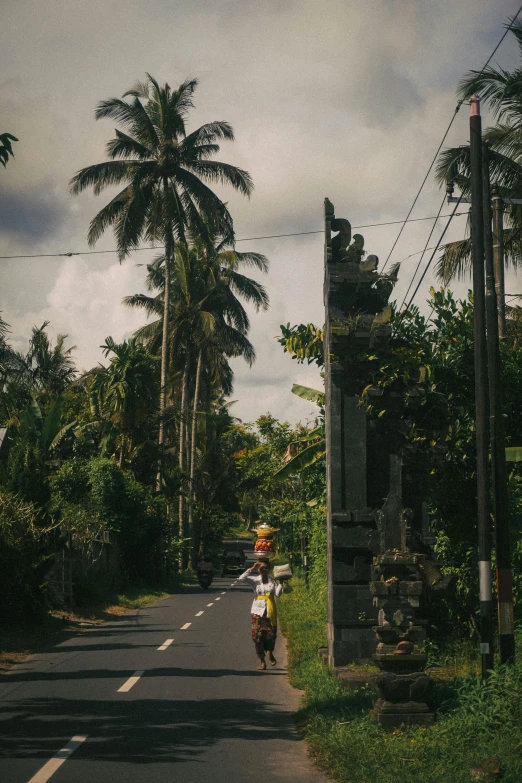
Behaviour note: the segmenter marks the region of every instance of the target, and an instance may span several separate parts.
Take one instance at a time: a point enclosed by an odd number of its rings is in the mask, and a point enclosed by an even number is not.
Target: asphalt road
[[[164,781],[236,783],[257,779],[267,783],[320,783],[326,779],[308,761],[305,746],[296,733],[293,720],[299,694],[286,682],[284,641],[280,636],[276,647],[277,667],[259,673],[250,634],[250,589],[230,577],[216,579],[208,592],[197,587],[79,635],[16,666],[0,679],[0,783],[146,783]]]

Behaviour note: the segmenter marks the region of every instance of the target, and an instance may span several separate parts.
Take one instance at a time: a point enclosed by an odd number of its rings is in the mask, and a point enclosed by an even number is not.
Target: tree
[[[112,354],[111,362],[108,367],[100,367],[91,372],[92,383],[89,390],[101,419],[109,420],[114,427],[119,454],[118,465],[122,467],[133,458],[138,447],[138,441],[147,437],[143,431],[144,425],[153,421],[156,410],[157,378],[156,368],[157,359],[146,350],[145,346],[134,338],[117,345],[112,338],[108,336],[102,349],[106,357]]]
[[[522,198],[522,67],[511,71],[489,66],[480,72],[472,70],[461,80],[458,92],[460,100],[466,100],[475,94],[480,95],[492,111],[498,123],[485,131],[483,137],[488,146],[490,176],[503,198]],[[464,196],[469,196],[471,191],[469,146],[445,149],[439,157],[437,168],[437,180],[444,184],[451,182],[458,186]],[[446,244],[437,265],[437,276],[447,283],[455,277],[464,278],[471,270],[471,241],[468,237],[463,240]],[[516,269],[522,263],[522,210],[520,206],[504,204],[504,212],[509,227],[504,231],[504,243],[505,259]],[[522,57],[522,21],[516,20],[508,26],[516,39]]]
[[[164,419],[167,393],[170,269],[173,262],[176,242],[185,242],[188,234],[207,237],[209,229],[231,239],[233,235],[233,222],[227,207],[205,183],[226,183],[248,197],[254,187],[249,174],[237,167],[210,158],[219,151],[218,140],[234,140],[233,130],[227,122],[219,121],[208,123],[187,135],[186,128],[189,110],[194,106],[192,97],[198,80],[187,80],[175,91],[166,82],[162,87],[147,73],[147,80],[125,93],[121,99],[111,98],[99,104],[95,115],[97,119],[109,117],[120,123],[124,130],[115,129],[115,138],[107,143],[108,161],[81,169],[71,180],[72,193],[78,193],[92,186],[96,196],[110,186],[125,184],[124,188],[92,219],[88,234],[89,245],[94,245],[107,228],[113,226],[121,261],[144,240],[154,242],[159,241],[164,245],[166,271],[161,358],[159,447],[161,451],[164,441]],[[161,466],[158,472],[157,491],[161,491]]]
[[[40,328],[33,327],[32,334],[27,354],[21,363],[23,380],[29,385],[32,390],[47,398],[52,398],[64,391],[77,376],[77,372],[72,356],[75,346],[65,349],[65,342],[67,335],[58,334],[54,347],[46,332],[49,323],[47,320]]]
[[[18,428],[15,438],[15,443],[9,454],[7,470],[8,476],[7,487],[25,499],[45,505],[49,497],[48,478],[51,458],[55,456],[55,451],[66,435],[76,425],[75,421],[63,424],[63,399],[60,395],[50,406],[45,415],[36,399],[32,399],[29,407],[20,411],[18,415]]]
[[[170,290],[171,300],[171,321],[169,327],[170,365],[178,368],[182,376],[179,424],[179,447],[178,454],[180,473],[189,475],[188,499],[189,534],[193,534],[194,482],[196,459],[196,422],[202,384],[213,387],[213,392],[206,395],[210,401],[216,393],[230,394],[232,390],[232,374],[226,359],[233,356],[242,356],[250,363],[255,359],[255,351],[246,336],[249,326],[249,319],[240,299],[245,299],[257,309],[268,307],[268,297],[263,286],[238,271],[241,265],[249,265],[265,271],[268,263],[263,255],[254,253],[239,253],[232,249],[227,249],[223,241],[210,251],[205,243],[199,242],[190,247],[179,245],[176,251],[176,261],[173,267]],[[143,308],[150,314],[160,314],[164,309],[163,301],[165,294],[165,259],[162,255],[148,267],[147,283],[150,290],[159,289],[159,293],[154,297],[141,294],[124,299],[126,305]],[[139,329],[137,334],[153,351],[159,342],[161,323],[159,319]],[[180,536],[184,526],[184,496],[180,494],[179,509]],[[184,443],[190,441],[190,453],[186,457]],[[189,398],[192,389],[192,413],[189,417]],[[194,384],[189,383],[191,376],[195,378]]]
[[[48,531],[43,527],[39,509],[31,503],[22,500],[17,496],[0,488],[0,589],[2,593],[2,600],[0,604],[0,616],[7,624],[22,617],[36,616],[44,614],[44,598],[42,589],[45,573],[49,568],[52,551],[48,540]]]

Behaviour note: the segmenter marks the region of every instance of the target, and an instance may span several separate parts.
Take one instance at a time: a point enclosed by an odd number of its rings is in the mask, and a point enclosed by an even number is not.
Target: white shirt
[[[248,582],[252,588],[255,595],[265,595],[270,592],[276,597],[280,596],[282,592],[282,585],[277,583],[271,576],[268,576],[268,581],[264,584],[260,575],[247,569],[237,580],[243,580]],[[259,616],[264,616],[267,612],[267,601],[255,598],[252,605],[251,614]]]

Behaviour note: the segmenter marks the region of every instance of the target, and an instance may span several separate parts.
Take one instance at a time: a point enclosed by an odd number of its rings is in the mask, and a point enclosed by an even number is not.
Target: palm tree
[[[489,66],[482,71],[470,71],[460,82],[458,94],[463,101],[478,93],[493,112],[498,124],[484,132],[484,139],[488,146],[488,154],[491,179],[503,198],[522,198],[522,67],[510,72],[500,68]],[[447,149],[440,155],[437,167],[437,180],[442,183],[452,182],[460,188],[464,196],[471,195],[469,146]],[[455,277],[463,278],[471,271],[471,243],[469,236],[463,240],[447,244],[437,266],[437,275],[446,283]],[[505,204],[504,211],[508,224],[504,234],[504,248],[506,261],[516,268],[522,264],[522,207]],[[517,20],[508,26],[517,40],[522,56],[522,22]]]
[[[81,169],[71,180],[71,191],[77,194],[91,186],[96,196],[109,186],[126,185],[91,221],[88,234],[89,245],[94,245],[108,227],[114,227],[120,261],[139,246],[140,241],[160,242],[164,245],[166,266],[161,359],[159,447],[161,452],[164,441],[164,419],[167,391],[170,269],[174,258],[176,243],[185,242],[188,231],[206,238],[210,229],[233,239],[233,224],[228,208],[205,183],[227,183],[248,197],[254,188],[249,174],[236,166],[209,159],[219,151],[218,140],[234,140],[233,130],[228,123],[220,121],[208,123],[188,134],[186,130],[189,109],[194,106],[192,97],[198,82],[194,79],[183,82],[176,91],[166,83],[161,87],[148,73],[146,80],[125,93],[121,99],[111,98],[100,103],[95,113],[96,119],[109,117],[120,123],[124,130],[115,129],[115,138],[107,143],[108,161]],[[157,490],[161,492],[161,459],[157,481]]]
[[[170,292],[172,317],[169,328],[170,360],[172,366],[179,366],[182,373],[178,460],[181,474],[186,473],[185,442],[190,441],[189,472],[189,532],[193,532],[194,482],[196,446],[196,424],[202,375],[213,386],[228,395],[232,390],[232,373],[225,357],[242,356],[251,364],[255,357],[254,349],[246,336],[249,326],[249,318],[238,297],[245,299],[257,309],[268,307],[268,297],[263,286],[237,271],[241,265],[254,266],[263,271],[267,270],[267,259],[259,253],[241,253],[225,248],[225,242],[221,242],[210,252],[207,244],[200,242],[190,249],[183,245],[178,246],[172,273]],[[161,313],[164,309],[165,285],[165,258],[161,255],[148,268],[147,284],[150,290],[159,289],[159,294],[154,297],[141,294],[124,298],[124,304],[144,308],[149,315]],[[158,319],[137,330],[136,335],[147,342],[149,349],[153,351],[158,344],[162,321]],[[188,409],[190,369],[196,364],[190,432],[187,428],[189,420]],[[184,535],[184,496],[180,495],[180,535]]]
[[[155,410],[157,386],[156,364],[157,359],[148,352],[145,347],[134,338],[117,345],[111,337],[107,337],[102,349],[106,357],[112,354],[111,362],[108,367],[99,367],[90,373],[92,381],[89,391],[100,420],[109,420],[116,429],[119,454],[118,463],[120,467],[124,466],[125,460],[130,458],[136,448],[136,439],[146,423],[151,420],[151,411]]]
[[[47,401],[64,392],[77,376],[77,372],[72,356],[75,346],[65,348],[66,335],[58,335],[54,347],[46,331],[49,322],[45,321],[41,327],[33,327],[28,352],[24,354],[13,352],[9,354],[9,378],[29,392],[38,395]]]

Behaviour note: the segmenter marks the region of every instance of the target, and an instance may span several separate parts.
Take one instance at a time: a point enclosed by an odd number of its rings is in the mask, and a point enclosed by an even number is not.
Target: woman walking
[[[269,564],[265,561],[258,561],[237,579],[246,581],[250,584],[255,595],[251,610],[252,620],[252,638],[254,642],[256,653],[260,661],[259,670],[266,670],[265,654],[268,653],[269,662],[273,666],[277,665],[274,653],[277,631],[277,611],[275,598],[280,596],[282,591],[282,585],[278,584],[269,574]]]

